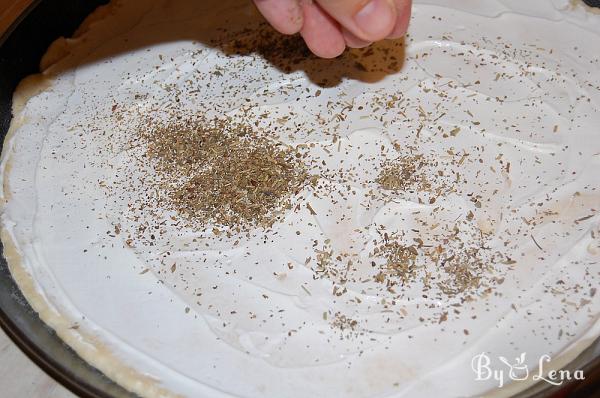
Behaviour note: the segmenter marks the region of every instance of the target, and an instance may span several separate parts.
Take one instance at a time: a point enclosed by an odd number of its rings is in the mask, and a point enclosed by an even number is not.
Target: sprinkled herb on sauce
[[[199,121],[179,121],[160,128],[140,131],[140,138],[147,143],[147,157],[155,166],[160,179],[158,189],[164,190],[162,206],[174,209],[194,222],[218,224],[229,227],[271,226],[282,210],[289,207],[289,198],[300,190],[307,182],[307,173],[295,150],[256,133],[248,126],[221,120]]]

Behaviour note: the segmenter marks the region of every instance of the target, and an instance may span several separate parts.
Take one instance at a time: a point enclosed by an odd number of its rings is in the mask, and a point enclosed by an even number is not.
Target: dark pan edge
[[[110,396],[86,383],[75,376],[68,369],[57,362],[36,346],[34,342],[28,338],[24,334],[4,311],[0,308],[0,326],[15,345],[33,362],[47,374],[63,386],[79,397],[88,398],[111,398]],[[55,333],[51,330],[47,330],[49,335]],[[71,349],[67,346],[63,348],[66,351]],[[16,283],[12,279],[10,284],[15,284],[16,289]],[[42,323],[39,317],[36,321]],[[73,351],[70,355],[76,355]],[[30,307],[28,310],[34,311]],[[55,334],[53,337],[58,338]],[[45,325],[40,325],[46,327]]]
[[[0,45],[1,47],[4,43],[17,27],[23,19],[25,19],[33,9],[35,9],[42,0],[33,0],[23,11],[10,25],[5,31],[0,34]]]

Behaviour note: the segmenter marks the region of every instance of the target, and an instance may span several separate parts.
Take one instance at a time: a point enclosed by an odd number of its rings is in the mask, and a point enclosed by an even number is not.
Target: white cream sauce
[[[526,351],[528,366],[535,367],[541,354],[552,355],[558,367],[600,335],[599,311],[600,207],[600,60],[597,49],[600,17],[582,5],[564,0],[463,2],[418,0],[406,46],[394,41],[377,45],[372,56],[356,50],[339,61],[300,60],[289,74],[276,57],[234,53],[235,40],[252,40],[254,30],[234,33],[245,26],[255,27],[259,18],[247,1],[154,1],[116,3],[97,12],[76,38],[57,41],[46,56],[43,76],[49,84],[30,97],[24,84],[14,98],[26,101],[16,115],[2,155],[3,203],[2,223],[20,258],[10,266],[25,270],[35,282],[25,297],[41,295],[40,315],[79,351],[87,347],[98,353],[85,358],[126,387],[143,395],[274,397],[412,397],[481,395],[493,389],[496,381],[475,381],[470,359],[480,352],[513,358]],[[218,236],[184,225],[176,214],[149,212],[130,206],[146,202],[148,169],[139,165],[141,149],[128,144],[142,118],[168,119],[174,111],[249,120],[281,141],[308,151],[307,163],[321,178],[321,189],[308,188],[293,199],[299,210],[289,212],[271,231],[255,230],[246,235]],[[419,281],[394,294],[372,281],[378,267],[371,267],[373,246],[381,242],[381,232],[400,233],[408,245],[417,237],[427,244],[443,244],[455,226],[466,245],[482,245],[510,256],[510,263],[490,264],[489,288],[451,297],[434,288],[425,294]],[[425,169],[434,187],[453,186],[430,205],[430,192],[385,193],[375,182],[382,161],[411,153],[423,154],[434,163]],[[314,278],[315,242],[352,263],[343,296],[332,294],[335,278]],[[331,326],[336,313],[357,321],[352,331]],[[134,371],[126,377],[114,376],[119,363]],[[161,390],[147,386],[146,378],[154,379]],[[142,236],[137,231],[146,221],[150,227]],[[490,234],[483,242],[475,238],[482,232]],[[421,264],[435,275],[435,264]],[[100,361],[104,349],[114,357]]]

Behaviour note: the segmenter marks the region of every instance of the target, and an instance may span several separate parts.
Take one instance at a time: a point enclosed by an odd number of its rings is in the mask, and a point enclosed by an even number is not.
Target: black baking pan
[[[58,338],[54,332],[42,322],[26,301],[10,274],[5,258],[0,255],[0,326],[21,350],[44,371],[78,396],[84,397],[119,398],[131,398],[135,396],[107,378],[100,372],[86,363],[72,350]],[[0,138],[3,142],[12,118],[11,109],[12,94],[21,79],[39,71],[39,61],[52,41],[61,36],[68,37],[92,10],[107,2],[100,0],[39,0],[34,2],[0,38]],[[585,381],[554,387],[546,383],[536,385],[517,396],[522,397],[600,397],[600,340],[597,341],[568,366],[568,370],[583,369],[586,377]],[[589,5],[600,6],[600,0],[586,0]]]

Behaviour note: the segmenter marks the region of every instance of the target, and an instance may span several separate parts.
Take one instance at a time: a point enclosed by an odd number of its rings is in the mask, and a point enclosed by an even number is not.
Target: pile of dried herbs
[[[140,137],[146,144],[146,157],[155,169],[162,205],[178,212],[190,220],[204,224],[216,224],[230,227],[271,226],[282,209],[289,208],[290,198],[301,190],[307,181],[308,173],[296,150],[259,134],[249,126],[228,120],[195,120],[179,120],[160,127],[155,126],[141,130]]]

